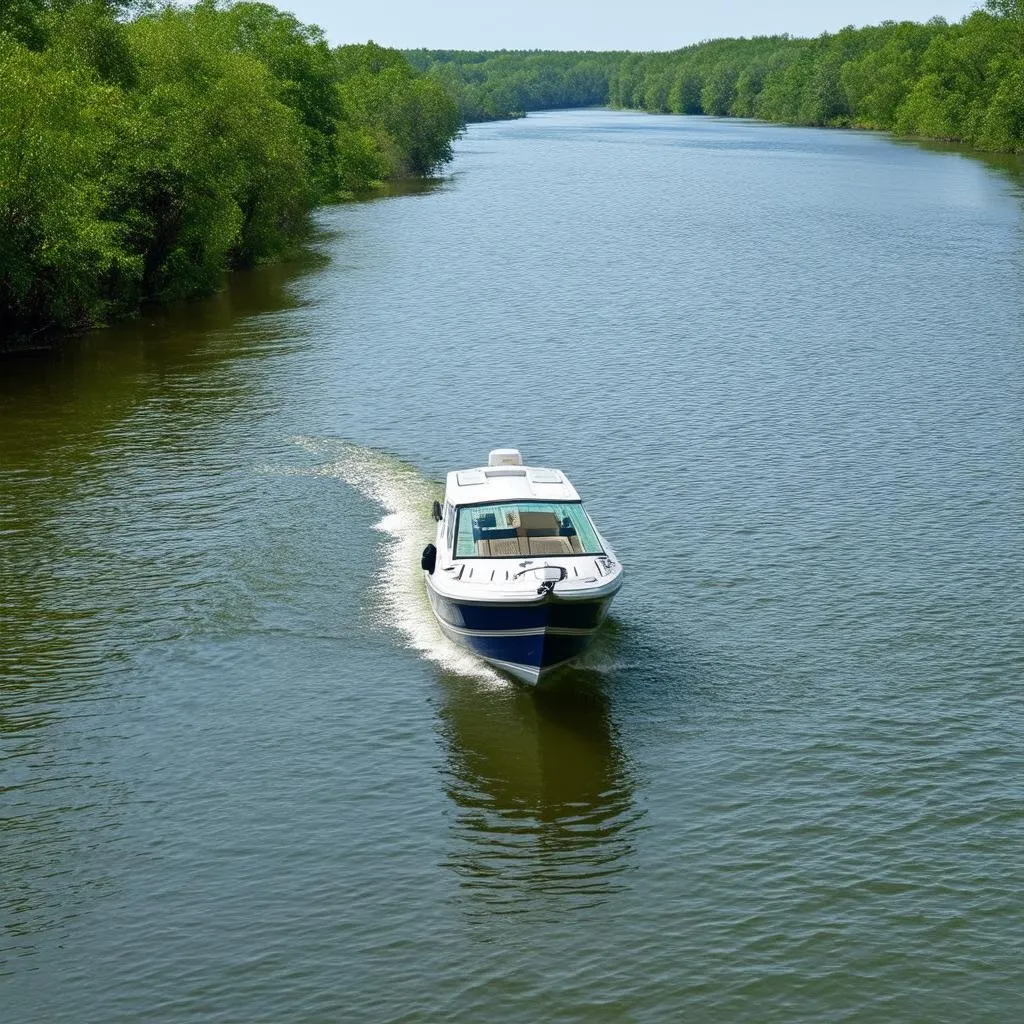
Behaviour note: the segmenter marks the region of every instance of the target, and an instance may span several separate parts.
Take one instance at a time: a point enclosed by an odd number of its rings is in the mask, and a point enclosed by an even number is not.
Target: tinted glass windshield
[[[510,502],[459,508],[455,554],[457,558],[480,557],[565,556],[602,553],[602,548],[596,532],[580,503],[530,502]]]

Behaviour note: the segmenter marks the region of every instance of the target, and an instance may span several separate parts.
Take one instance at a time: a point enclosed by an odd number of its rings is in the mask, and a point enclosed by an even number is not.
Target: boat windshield
[[[511,502],[467,506],[459,509],[455,552],[455,558],[486,557],[495,558],[533,556],[566,556],[604,553],[599,538],[580,502]]]

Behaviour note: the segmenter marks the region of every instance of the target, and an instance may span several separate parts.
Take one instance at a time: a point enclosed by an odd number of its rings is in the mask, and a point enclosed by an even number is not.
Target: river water
[[[92,335],[56,353],[4,358],[0,371],[0,1020],[13,1022],[314,1021],[1014,1021],[1021,1014],[1024,953],[1024,223],[1018,179],[976,160],[862,134],[580,110],[470,128],[447,178],[410,194],[321,211],[315,245],[302,263],[239,275],[225,294]],[[498,444],[568,472],[627,567],[628,580],[596,650],[550,694],[513,685],[441,641],[421,591],[417,562],[444,472],[480,462]]]

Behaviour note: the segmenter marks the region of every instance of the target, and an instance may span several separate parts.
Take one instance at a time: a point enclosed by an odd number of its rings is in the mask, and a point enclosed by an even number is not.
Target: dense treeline
[[[610,79],[609,103],[655,111],[751,117],[796,124],[877,128],[907,135],[962,141],[978,148],[1011,152],[1024,150],[1024,0],[991,0],[987,7],[952,25],[936,18],[926,24],[889,22],[862,29],[847,29],[808,40],[783,37],[720,40],[670,53],[625,57]]]
[[[169,6],[128,19],[127,5],[100,0],[5,0],[0,19],[0,338],[46,329],[84,326],[136,310],[141,303],[199,294],[216,286],[225,270],[280,256],[303,234],[312,206],[359,191],[387,177],[426,174],[451,158],[451,142],[462,126],[457,104],[437,82],[415,72],[399,53],[372,44],[331,49],[319,31],[266,4],[202,1],[189,10]]]
[[[602,103],[648,111],[746,117],[805,125],[861,127],[888,130],[899,134],[964,142],[976,148],[1008,152],[1024,152],[1024,0],[989,0],[985,8],[953,25],[936,18],[926,24],[894,22],[803,39],[786,36],[714,40],[671,52],[642,54],[419,51],[407,53],[412,62],[455,94],[467,119],[508,116],[521,111]]]
[[[608,102],[610,76],[625,54],[621,53],[526,51],[463,51],[422,49],[403,52],[411,65],[442,85],[458,102],[464,120],[468,122],[522,116],[526,111],[600,105]]]

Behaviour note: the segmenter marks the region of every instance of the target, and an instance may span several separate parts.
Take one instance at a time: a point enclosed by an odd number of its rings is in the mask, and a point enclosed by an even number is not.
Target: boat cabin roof
[[[581,500],[576,490],[560,471],[548,468],[513,465],[499,465],[454,471],[447,475],[445,500],[455,506],[495,502],[526,501],[550,501],[573,502]]]

